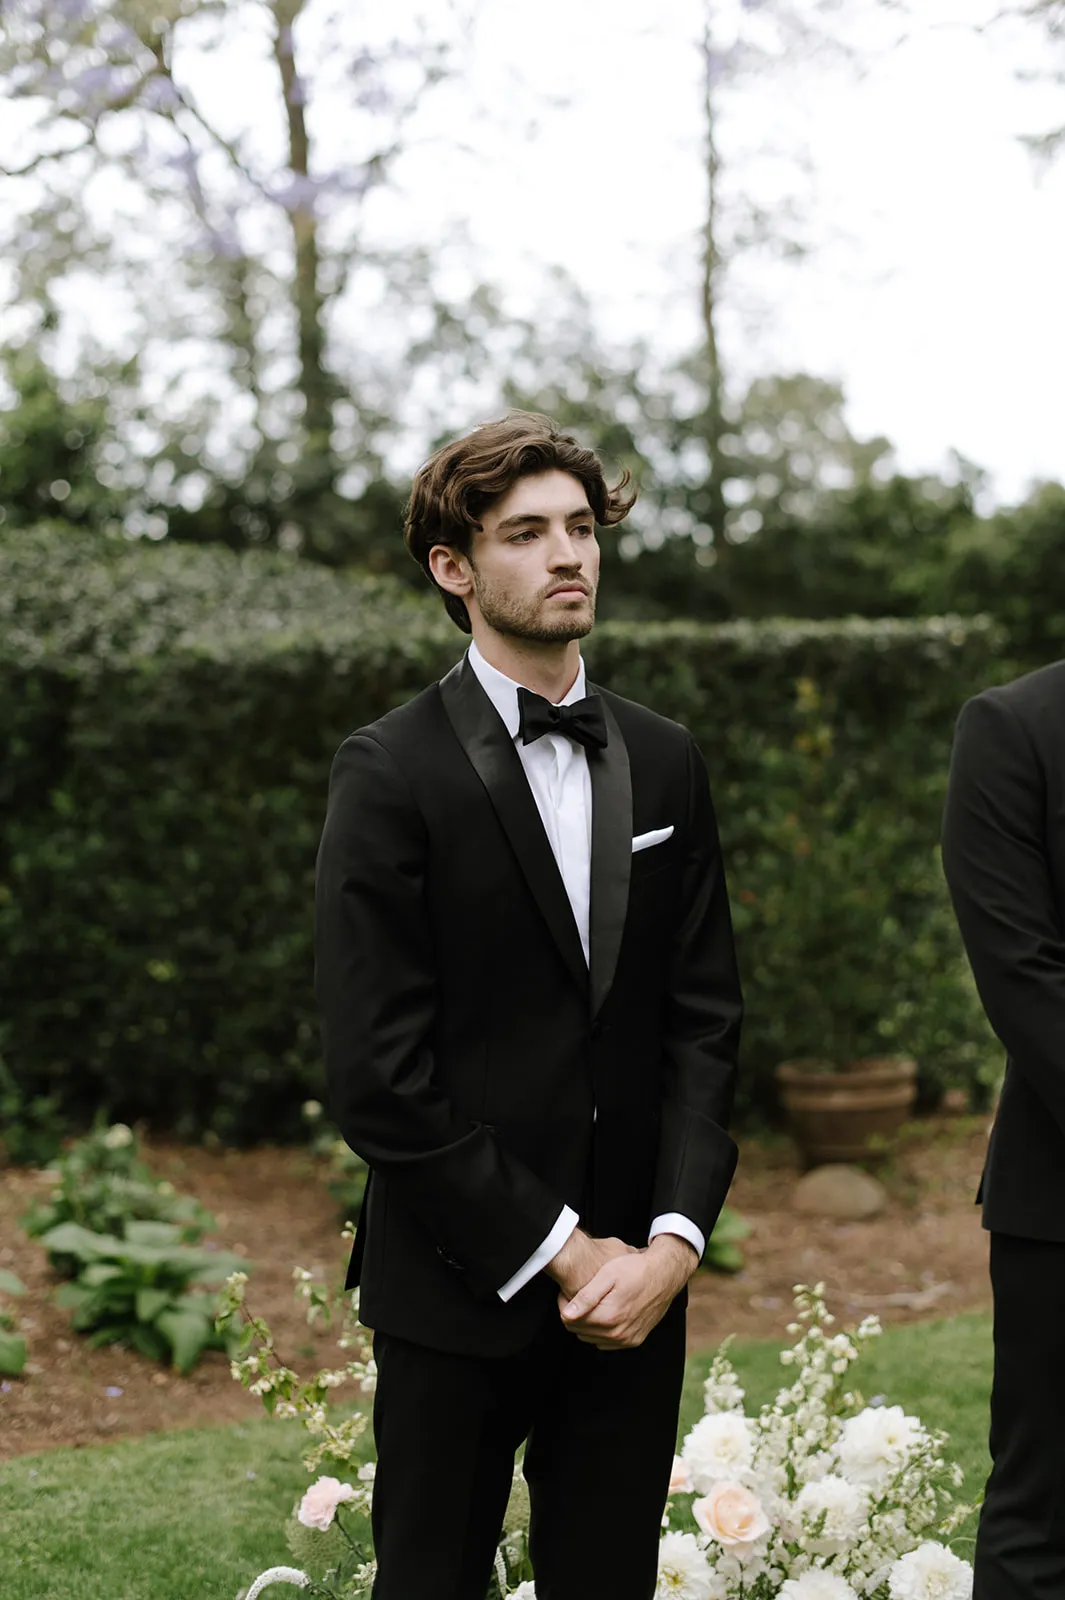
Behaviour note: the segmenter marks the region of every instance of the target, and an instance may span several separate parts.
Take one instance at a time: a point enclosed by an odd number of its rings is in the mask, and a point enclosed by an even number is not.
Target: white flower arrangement
[[[946,1435],[931,1432],[897,1406],[865,1406],[848,1384],[851,1366],[881,1327],[870,1317],[852,1334],[834,1333],[820,1286],[795,1289],[797,1321],[788,1326],[795,1342],[780,1355],[791,1379],[755,1417],[745,1414],[745,1395],[723,1345],[704,1384],[704,1414],[689,1431],[673,1467],[663,1525],[655,1600],[972,1600],[972,1569],[946,1543],[972,1509],[953,1503],[962,1475],[945,1457]],[[375,1464],[357,1466],[358,1485],[323,1475],[306,1491],[285,1532],[298,1568],[273,1568],[254,1581],[246,1600],[275,1583],[294,1584],[320,1600],[354,1600],[369,1595],[375,1575],[369,1523]],[[365,1351],[341,1368],[301,1380],[277,1359],[268,1325],[243,1311],[244,1276],[231,1278],[228,1318],[243,1322],[242,1360],[234,1362],[234,1374],[276,1417],[297,1416],[316,1444],[304,1463],[313,1472],[325,1458],[355,1470],[365,1415],[331,1424],[327,1409],[338,1383],[352,1380],[368,1393],[375,1373]],[[528,1548],[529,1492],[517,1467],[492,1576],[493,1600],[536,1600]],[[296,1288],[311,1320],[332,1320],[328,1294],[297,1269]],[[356,1302],[345,1296],[340,1319],[342,1349],[360,1350]]]
[[[688,1433],[673,1469],[661,1544],[657,1600],[971,1600],[972,1568],[944,1544],[971,1509],[953,1504],[961,1472],[945,1458],[946,1435],[933,1433],[897,1406],[863,1406],[846,1381],[863,1346],[881,1330],[872,1317],[851,1334],[833,1333],[820,1286],[795,1289],[797,1320],[788,1327],[796,1342],[780,1356],[792,1379],[755,1417],[746,1416],[742,1389],[723,1347],[704,1386],[704,1414]]]

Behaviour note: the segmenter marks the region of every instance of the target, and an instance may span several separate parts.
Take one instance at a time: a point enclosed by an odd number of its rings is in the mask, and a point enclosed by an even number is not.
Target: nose
[[[552,571],[567,570],[579,571],[583,564],[583,552],[580,544],[568,529],[563,526],[552,531],[549,553],[549,566]]]

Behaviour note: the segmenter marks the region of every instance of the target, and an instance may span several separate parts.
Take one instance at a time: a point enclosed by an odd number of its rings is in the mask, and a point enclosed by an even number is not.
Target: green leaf
[[[173,1300],[170,1291],[165,1289],[141,1288],[136,1291],[135,1300],[135,1309],[138,1320],[143,1323],[153,1323],[159,1315]]]
[[[745,1264],[745,1258],[741,1249],[737,1245],[725,1243],[716,1244],[711,1242],[707,1249],[705,1260],[707,1266],[714,1270],[729,1273],[741,1272]]]
[[[750,1237],[753,1230],[749,1221],[731,1208],[725,1207],[721,1212],[712,1234],[712,1241],[725,1244],[737,1243]]]
[[[126,1241],[160,1250],[167,1250],[173,1246],[181,1246],[181,1229],[174,1224],[163,1221],[132,1220],[126,1223],[125,1234]]]
[[[22,1336],[0,1329],[0,1375],[9,1376],[17,1376],[22,1372],[26,1358],[26,1341]]]
[[[26,1293],[25,1285],[8,1269],[0,1268],[0,1292],[16,1296],[22,1295]]]
[[[79,1276],[79,1281],[88,1287],[97,1288],[113,1279],[122,1277],[122,1269],[117,1265],[105,1262],[94,1262],[84,1267]]]
[[[212,1331],[210,1314],[188,1306],[180,1309],[164,1312],[157,1318],[155,1325],[171,1346],[173,1365],[178,1372],[183,1374],[189,1371],[210,1340]]]
[[[123,1252],[123,1242],[113,1236],[95,1233],[76,1223],[71,1222],[61,1224],[41,1236],[41,1244],[51,1253],[71,1255],[84,1262],[99,1260],[106,1257],[120,1256]]]
[[[56,1291],[54,1297],[55,1303],[63,1310],[76,1310],[84,1305],[88,1301],[94,1298],[93,1292],[78,1281],[61,1285]]]

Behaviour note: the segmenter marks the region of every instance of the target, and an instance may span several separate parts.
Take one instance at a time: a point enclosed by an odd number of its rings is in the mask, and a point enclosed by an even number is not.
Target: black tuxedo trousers
[[[995,1310],[995,1370],[990,1441],[993,1461],[977,1540],[975,1600],[1060,1600],[1065,1594],[1065,1479],[1061,1442],[1065,1427],[1065,1374],[1062,1327],[1065,1314],[1065,662],[976,696],[962,711],[955,742],[943,835],[944,866],[972,969],[990,1021],[1007,1052],[1007,1068],[981,1184],[984,1224],[991,1232],[991,1271]]]
[[[609,744],[587,755],[592,789],[590,959],[586,962],[568,898],[514,743],[466,661],[440,683],[347,740],[335,759],[317,873],[317,979],[331,1107],[343,1135],[372,1169],[349,1272],[383,1356],[377,1401],[381,1476],[379,1600],[478,1600],[460,1552],[418,1586],[397,1552],[418,1533],[418,1452],[438,1451],[438,1471],[448,1473],[450,1443],[441,1413],[408,1397],[467,1395],[470,1415],[493,1394],[510,1396],[499,1426],[455,1465],[454,1491],[467,1519],[487,1514],[490,1535],[501,1512],[499,1462],[528,1432],[531,1464],[548,1462],[534,1491],[550,1596],[564,1600],[590,1590],[564,1586],[558,1552],[578,1537],[551,1486],[563,1469],[566,1437],[580,1453],[584,1487],[626,1472],[645,1511],[630,1570],[647,1573],[665,1491],[662,1463],[675,1431],[683,1309],[679,1303],[643,1352],[613,1352],[587,1364],[558,1322],[555,1285],[541,1272],[505,1304],[497,1293],[540,1247],[567,1203],[591,1232],[644,1247],[655,1215],[681,1212],[709,1236],[732,1179],[736,1150],[726,1131],[733,1097],[741,1007],[725,882],[706,770],[690,735],[676,724],[602,690]],[[544,1399],[529,1384],[538,1351],[558,1377]],[[669,839],[633,855],[633,836],[672,827]],[[640,1600],[652,1594],[644,1575],[610,1592]],[[600,1529],[579,1534],[595,1542],[625,1535]]]

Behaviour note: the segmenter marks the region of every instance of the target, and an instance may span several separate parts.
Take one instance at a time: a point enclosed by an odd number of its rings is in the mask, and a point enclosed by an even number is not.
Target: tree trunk
[[[304,8],[305,0],[275,0],[272,8],[277,25],[274,52],[282,83],[289,138],[289,167],[298,186],[286,207],[292,229],[295,259],[293,298],[297,324],[298,372],[297,385],[304,401],[304,452],[297,473],[297,501],[308,502],[334,488],[337,472],[332,443],[333,406],[337,388],[325,365],[324,295],[320,283],[320,258],[315,197],[310,185],[310,152],[304,105],[303,86],[296,67],[293,34],[295,22]]]
[[[717,244],[717,198],[718,160],[715,137],[714,62],[711,26],[708,18],[703,33],[705,138],[707,193],[706,218],[703,233],[703,273],[701,305],[707,373],[706,402],[703,423],[708,455],[709,473],[707,488],[709,503],[707,521],[713,533],[714,549],[719,561],[725,558],[727,550],[725,527],[726,507],[721,441],[725,431],[723,383],[716,327],[717,295],[721,264]]]

